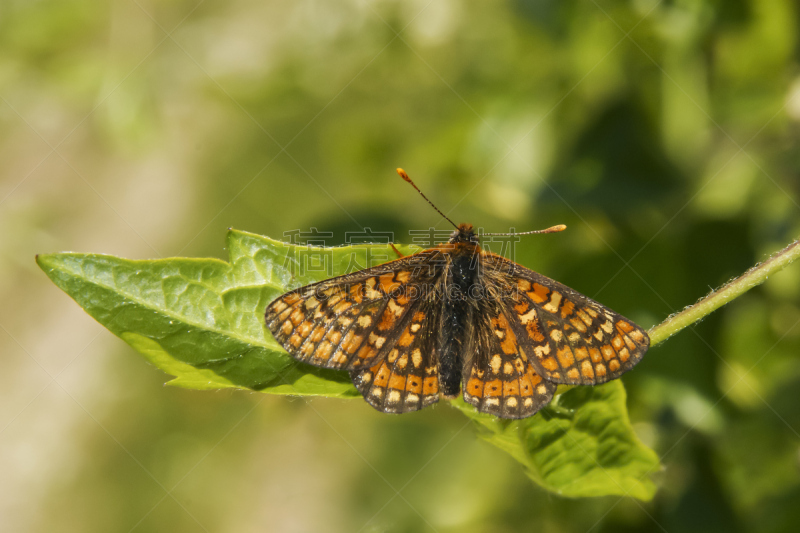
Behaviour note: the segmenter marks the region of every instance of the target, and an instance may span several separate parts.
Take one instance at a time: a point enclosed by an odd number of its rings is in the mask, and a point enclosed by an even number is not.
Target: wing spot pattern
[[[628,333],[631,338],[637,343],[641,344],[644,340],[644,335],[637,329],[635,329]]]
[[[423,384],[423,395],[429,395],[438,394],[438,377],[429,377],[424,379]]]
[[[587,326],[591,326],[593,322],[592,318],[591,318],[584,310],[580,309],[576,312],[577,317]]]
[[[290,316],[292,323],[296,326],[302,322],[304,318],[304,315],[300,308],[295,308],[293,312],[292,312]]]
[[[590,380],[594,379],[594,371],[592,365],[588,360],[584,360],[581,366],[581,372],[585,378]]]
[[[334,314],[340,314],[350,308],[353,304],[353,303],[346,300],[342,300],[337,304],[333,307],[333,310]]]
[[[310,343],[305,343],[302,347],[300,351],[304,358],[305,358],[309,357],[314,350],[314,345]]]
[[[421,364],[422,360],[422,356],[421,351],[418,347],[417,349],[413,350],[412,355],[412,363],[414,367],[415,368],[419,368]]]
[[[312,332],[310,339],[313,343],[318,343],[322,338],[325,332],[325,325],[317,325]],[[337,330],[337,332],[341,337],[341,335]],[[334,331],[336,330],[331,330]]]
[[[614,356],[614,352],[611,346],[609,345],[604,345],[600,348],[603,354],[604,359],[607,361],[613,358]]]
[[[584,334],[587,330],[587,328],[583,321],[576,317],[570,320],[571,324],[575,327],[575,329]]]
[[[309,321],[303,321],[298,328],[298,332],[300,336],[304,338],[308,335],[312,328],[312,323]]]
[[[484,390],[484,396],[489,397],[496,397],[502,395],[502,383],[500,379],[496,379],[490,382],[486,382]]]
[[[368,340],[370,344],[375,346],[375,348],[380,349],[383,345],[386,339],[385,337],[378,335],[373,332],[369,334]]]
[[[620,350],[624,345],[624,343],[620,335],[616,335],[611,341],[611,343],[615,349],[616,350]]]
[[[544,368],[550,371],[555,371],[559,368],[557,362],[553,357],[549,357],[540,362]]]
[[[350,299],[356,303],[359,304],[362,304],[364,295],[363,284],[359,283],[353,285],[350,290]]]
[[[595,369],[597,376],[601,378],[605,377],[606,373],[606,368],[602,363],[598,363]]]
[[[545,302],[547,298],[550,291],[545,287],[537,283],[533,283],[533,291],[527,293],[528,297],[535,303],[539,304]]]
[[[535,308],[531,308],[526,314],[522,315],[519,316],[520,320],[521,321],[523,325],[527,325],[536,319],[536,312]]]
[[[376,300],[382,298],[383,294],[375,289],[376,281],[375,277],[371,277],[366,280],[364,292],[367,298],[371,300]]]
[[[419,394],[422,392],[422,381],[416,376],[411,375],[408,379],[407,383],[406,390],[412,393]]]
[[[553,291],[550,300],[547,304],[542,307],[549,312],[554,314],[557,312],[562,299],[561,293]]]
[[[329,359],[333,346],[329,341],[323,341],[315,352],[314,356],[318,359],[325,361]]]
[[[572,366],[575,361],[571,350],[568,346],[564,346],[557,350],[557,357],[560,364],[562,368],[566,368]]]

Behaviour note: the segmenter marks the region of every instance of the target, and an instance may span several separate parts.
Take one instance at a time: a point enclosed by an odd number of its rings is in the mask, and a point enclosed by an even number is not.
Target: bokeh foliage
[[[365,226],[401,236],[440,221],[392,171],[402,165],[446,213],[494,231],[568,224],[567,233],[525,240],[516,247],[517,260],[602,302],[648,328],[800,235],[798,6],[790,0],[565,1],[280,3],[249,0],[97,3],[80,0],[0,3],[0,141],[2,145],[3,222],[17,224],[3,242],[4,301],[19,302],[0,319],[26,329],[62,295],[27,295],[46,281],[29,263],[33,253],[73,249],[145,258],[163,256],[221,257],[225,231],[229,226],[280,238],[286,230],[314,227],[334,232],[334,241]],[[70,437],[73,469],[36,489],[36,503],[49,512],[25,519],[41,530],[203,530],[258,530],[266,523],[352,530],[437,531],[652,531],[660,525],[668,531],[791,531],[800,518],[800,406],[796,400],[800,376],[800,271],[794,266],[653,351],[624,379],[632,421],[640,437],[658,452],[664,466],[655,500],[647,505],[617,498],[567,500],[533,489],[515,463],[462,430],[463,416],[440,409],[404,418],[378,416],[356,402],[264,400],[224,393],[156,389],[164,379],[121,344],[104,368],[94,415],[115,437],[92,425]],[[45,166],[15,190],[28,171],[65,138],[59,150],[69,164]],[[104,231],[119,215],[131,221],[128,240]],[[176,494],[169,498],[131,456]],[[8,356],[11,368],[24,368],[31,360]],[[6,515],[27,516],[24,506],[7,506]],[[38,182],[42,192],[25,193]]]

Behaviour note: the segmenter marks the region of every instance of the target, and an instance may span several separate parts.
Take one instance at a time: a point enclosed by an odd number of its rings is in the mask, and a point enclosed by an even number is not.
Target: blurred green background
[[[224,236],[228,226],[280,238],[285,231],[317,227],[341,243],[347,230],[393,231],[406,243],[409,229],[425,229],[441,220],[393,171],[401,165],[450,217],[496,231],[535,229],[566,222],[565,234],[526,238],[516,249],[516,259],[651,327],[800,235],[800,41],[800,8],[791,0],[666,1],[550,0],[487,2],[436,0],[339,2],[4,0],[0,5],[0,329],[0,531],[287,531],[384,532],[795,531],[800,519],[800,266],[792,267],[653,351],[625,379],[635,431],[662,459],[658,495],[649,504],[617,497],[568,501],[534,487],[511,457],[477,439],[463,415],[445,405],[401,417],[381,415],[361,400],[295,399],[232,391],[200,392],[163,387],[166,377],[85,314],[35,266],[34,253],[73,250],[142,258],[177,256],[225,257]]]

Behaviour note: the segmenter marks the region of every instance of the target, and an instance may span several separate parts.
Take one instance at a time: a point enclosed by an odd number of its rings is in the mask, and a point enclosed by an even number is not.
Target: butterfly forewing
[[[368,367],[389,349],[389,338],[399,334],[397,326],[402,323],[423,292],[414,289],[432,282],[440,274],[434,257],[438,252],[430,250],[378,266],[313,284],[288,292],[269,304],[266,311],[266,324],[278,342],[296,359],[320,367],[351,370]]]
[[[537,371],[548,380],[557,383],[580,385],[595,385],[617,378],[637,364],[649,347],[649,338],[644,330],[629,320],[583,295],[549,278],[492,254],[487,254],[485,266],[503,274],[513,283],[506,299],[513,311],[510,315],[510,322],[528,351],[532,352],[531,360]]]
[[[510,325],[500,300],[480,300],[475,326],[472,332],[472,344],[469,351],[470,358],[466,360],[463,371],[464,399],[480,411],[504,418],[524,418],[532,415],[551,401],[557,386],[543,379],[534,369],[525,350],[518,341],[516,334]]]

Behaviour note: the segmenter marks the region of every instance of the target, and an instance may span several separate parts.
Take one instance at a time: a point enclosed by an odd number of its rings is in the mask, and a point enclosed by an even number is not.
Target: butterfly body
[[[370,405],[388,414],[415,411],[440,400],[453,398],[463,390],[464,399],[481,411],[505,418],[529,417],[550,401],[558,383],[592,385],[616,378],[637,364],[649,346],[649,337],[639,326],[575,291],[500,256],[482,250],[472,225],[460,224],[447,243],[384,264],[296,289],[277,298],[267,306],[266,324],[275,337],[294,358],[316,366],[348,370],[355,385]]]
[[[478,245],[470,241],[471,228],[461,227],[451,238],[449,244],[440,247],[450,255],[437,296],[441,303],[442,315],[438,337],[439,365],[439,379],[443,397],[450,399],[456,397],[460,393],[464,356],[465,341],[468,337],[467,332],[472,319],[473,309],[470,305],[469,295],[474,292],[479,283],[476,256],[480,249]]]

